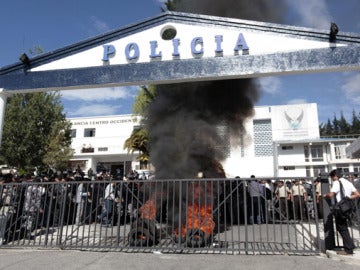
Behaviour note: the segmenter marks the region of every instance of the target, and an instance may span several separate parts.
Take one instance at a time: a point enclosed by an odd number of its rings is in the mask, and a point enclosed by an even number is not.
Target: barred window
[[[346,143],[344,144],[336,143],[335,146],[335,158],[338,159],[346,159],[346,149],[347,145]]]
[[[230,157],[230,134],[229,127],[225,124],[224,124],[217,127],[217,134],[219,135],[218,137],[220,141],[217,142],[217,147],[216,145],[217,150],[221,152],[223,156],[223,157],[228,158]]]
[[[272,133],[271,120],[269,119],[263,119],[259,120],[253,120],[254,138],[255,152],[255,156],[259,157],[260,156],[272,156],[273,154],[273,146]]]
[[[84,137],[95,137],[95,128],[86,128],[88,129],[84,129]]]

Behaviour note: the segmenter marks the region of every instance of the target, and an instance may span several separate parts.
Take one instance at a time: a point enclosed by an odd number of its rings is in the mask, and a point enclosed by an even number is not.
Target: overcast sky
[[[0,33],[2,38],[0,44],[0,68],[16,63],[23,52],[27,52],[36,46],[40,46],[46,52],[52,51],[127,25],[150,18],[160,13],[161,0],[112,0],[102,1],[80,0],[64,0],[60,1],[52,0],[2,0],[0,7]],[[279,105],[308,102],[318,103],[319,121],[324,122],[335,114],[339,117],[341,110],[349,120],[353,110],[360,113],[360,72],[310,74],[261,78],[262,94],[257,105]],[[328,30],[331,22],[336,22],[342,32],[350,32],[360,35],[360,0],[354,0],[300,0],[287,0],[288,6],[286,13],[286,24],[309,27]],[[68,117],[74,117],[131,113],[133,100],[137,93],[139,87],[106,88],[100,91],[88,90],[66,91],[62,93],[65,110]]]

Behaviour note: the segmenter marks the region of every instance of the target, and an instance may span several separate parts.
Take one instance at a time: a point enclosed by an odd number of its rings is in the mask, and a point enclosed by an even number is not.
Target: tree
[[[27,173],[31,172],[36,168],[42,171],[47,170],[54,167],[58,162],[62,163],[70,159],[72,155],[71,147],[70,125],[62,112],[63,108],[60,97],[59,92],[41,93],[36,93],[16,94],[8,98],[8,103],[6,109],[3,131],[3,139],[1,147],[1,153],[3,158],[8,165],[17,167],[21,173]],[[64,153],[60,160],[60,156],[57,156],[60,150]]]
[[[328,118],[328,120],[326,124],[322,123],[319,126],[320,135],[323,136],[330,136],[332,133],[332,128],[330,120]]]
[[[342,111],[340,114],[341,116],[339,121],[334,113],[334,115],[332,122],[328,119],[326,124],[320,124],[319,128],[320,130],[320,135],[323,136],[344,135],[359,135],[360,133],[360,114],[357,114],[355,110],[353,110],[352,115],[351,123],[348,122],[344,116]]]
[[[351,130],[351,134],[355,134],[359,135],[360,133],[360,120],[359,118],[360,114],[358,115],[357,116],[355,110],[353,110],[352,115]]]
[[[74,151],[71,147],[71,136],[70,132],[71,124],[69,121],[58,121],[53,127],[51,133],[49,137],[50,138],[49,143],[46,147],[46,151],[44,156],[43,161],[47,168],[53,170],[53,171],[58,170],[63,171],[68,168],[68,163],[69,159],[74,155]]]
[[[129,150],[127,151],[133,153],[138,150],[140,153],[137,159],[140,163],[140,167],[142,168],[146,167],[149,160],[149,144],[147,128],[145,126],[142,121],[141,125],[135,128],[129,138],[125,141],[124,145],[124,149]],[[142,116],[144,120],[146,116],[146,110],[149,104],[155,99],[156,95],[156,86],[152,85],[148,87],[142,86],[138,94],[135,99],[133,106],[133,114]]]
[[[341,113],[340,120],[338,121],[339,127],[339,134],[343,135],[346,134],[350,134],[350,126],[344,116],[342,110]]]
[[[135,101],[133,105],[133,114],[140,115],[144,117],[145,117],[145,113],[148,106],[155,98],[156,96],[156,87],[155,85],[151,85],[149,87],[145,86],[142,86],[138,94],[135,99]]]
[[[339,135],[340,133],[339,121],[336,116],[336,114],[334,114],[334,117],[332,123],[333,131],[333,135]]]
[[[147,129],[144,127],[139,127],[134,129],[130,137],[125,141],[124,146],[125,149],[128,149],[129,152],[134,153],[135,151],[139,151],[141,153],[137,156],[137,160],[140,161],[140,167],[142,168],[146,168],[146,166],[149,160],[148,141],[148,136]]]

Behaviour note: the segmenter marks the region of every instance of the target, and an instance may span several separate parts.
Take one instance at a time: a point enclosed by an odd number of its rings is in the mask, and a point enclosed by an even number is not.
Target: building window
[[[224,158],[229,158],[230,156],[230,131],[228,125],[224,123],[225,124],[217,126],[217,133],[218,135],[217,140],[215,148],[221,153]]]
[[[288,170],[295,170],[295,166],[284,166],[283,168],[285,171]]]
[[[263,119],[259,120],[253,120],[254,137],[255,155],[256,157],[263,156],[272,156],[273,154],[273,146],[272,133],[271,120],[269,119]]]
[[[289,146],[282,146],[281,149],[284,150],[293,150],[293,146],[287,145]]]
[[[103,152],[108,151],[108,147],[99,147],[98,150],[99,152]]]
[[[334,147],[335,153],[335,159],[346,159],[346,146],[348,145],[344,144],[335,144],[335,149]]]
[[[304,146],[304,151],[305,161],[308,162],[310,161],[310,152],[311,154],[311,161],[323,161],[323,149],[322,145],[313,145],[309,146]]]
[[[84,137],[95,137],[95,128],[87,128],[89,129],[85,129],[84,132]]]
[[[71,138],[76,138],[76,129],[71,129]]]
[[[353,164],[354,172],[355,173],[359,174],[360,172],[360,164]]]
[[[241,153],[241,157],[244,157],[245,155],[245,147],[244,140],[244,136],[242,133],[240,136],[240,141]]]
[[[323,149],[322,145],[312,145],[311,147],[311,151],[312,161],[323,161]]]
[[[305,161],[308,162],[310,161],[309,156],[309,146],[304,146],[304,151]]]

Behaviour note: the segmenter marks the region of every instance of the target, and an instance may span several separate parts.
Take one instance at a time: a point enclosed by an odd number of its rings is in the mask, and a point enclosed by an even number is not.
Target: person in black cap
[[[341,199],[341,193],[340,189],[341,187],[340,182],[341,182],[343,189],[344,196],[354,199],[360,197],[360,193],[356,189],[353,184],[341,176],[341,170],[332,170],[329,175],[333,181],[332,186],[329,193],[323,196],[328,199],[331,198],[336,197],[336,201],[339,202]],[[341,255],[349,255],[353,254],[353,249],[357,248],[354,244],[354,242],[349,233],[347,220],[342,217],[336,215],[335,218],[336,227],[337,231],[342,235],[343,241],[344,251],[338,251],[337,253]]]

